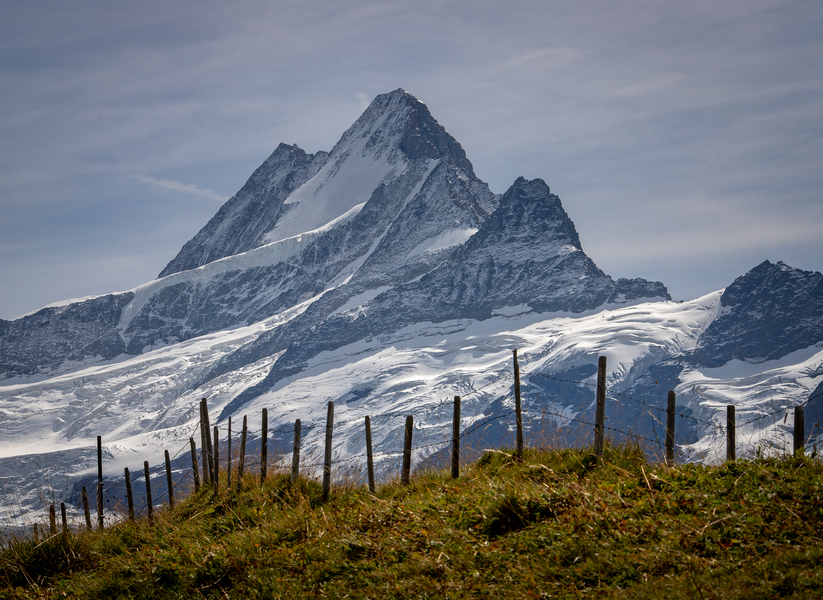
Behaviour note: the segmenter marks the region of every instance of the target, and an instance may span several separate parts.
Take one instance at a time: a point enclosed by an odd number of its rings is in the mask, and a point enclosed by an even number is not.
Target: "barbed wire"
[[[584,419],[580,419],[576,416],[570,419],[569,417],[560,413],[554,413],[550,411],[534,411],[525,409],[520,412],[528,414],[547,414],[559,417],[567,421],[596,427],[596,423]],[[634,438],[659,444],[659,440],[653,440],[640,435],[603,424],[604,430],[610,431]]]
[[[665,408],[651,404],[622,392],[608,391],[607,395],[611,397],[620,397],[645,406],[660,413],[668,411]],[[679,416],[685,419],[689,419],[712,429],[717,433],[720,430],[725,431],[725,427],[720,424],[702,419],[680,412]],[[529,373],[529,375],[547,378],[556,381],[581,386],[596,387],[596,385],[589,382],[558,378],[545,373]],[[760,420],[791,410],[793,407],[785,407],[753,418],[736,426],[741,428]],[[805,406],[814,399],[823,396],[823,391],[812,395],[801,404],[796,406]]]
[[[530,376],[535,376],[544,378],[563,383],[569,383],[581,386],[596,388],[598,386],[590,382],[580,381],[576,380],[564,379],[553,376],[546,373],[534,372],[536,373],[530,373],[524,372],[521,368],[521,377]]]
[[[557,403],[549,401],[539,410],[525,408],[520,412],[531,415],[552,416],[562,423],[595,426],[593,422],[580,417],[579,411],[574,417],[546,408]],[[465,438],[499,420],[510,417],[517,412],[513,409],[496,415],[484,416],[472,421],[468,428],[458,434],[458,440]],[[363,421],[366,415],[361,415],[330,424],[312,420],[301,421],[301,436],[316,429],[337,428]],[[793,408],[807,406],[812,400],[823,396],[823,389],[796,406],[784,407],[756,416],[735,427],[741,428],[785,412],[784,423]],[[522,365],[520,369],[521,378],[539,377],[566,384],[596,389],[597,383],[556,377],[544,372],[528,372]],[[177,481],[172,480],[171,492],[180,489],[203,460],[203,448],[194,451],[194,466],[177,470]],[[655,439],[616,427],[604,424],[604,430],[630,438],[647,442],[661,448],[662,444],[656,427],[652,428]],[[606,393],[617,405],[623,400],[633,402],[660,413],[669,410],[624,393],[611,390]],[[475,389],[473,380],[465,383],[471,390],[460,395],[461,400],[469,399],[512,375],[508,371]],[[715,434],[727,430],[724,426],[714,421],[708,421],[679,411],[679,417],[693,421],[713,430]],[[112,479],[108,477],[102,481],[106,505],[117,504],[121,501],[113,496],[109,487],[120,482],[120,478]],[[216,424],[212,426],[228,434],[226,440],[220,440],[221,445],[242,436],[242,428],[231,430],[228,423]],[[438,447],[444,451],[454,440],[448,439],[444,441],[415,445],[410,451],[414,453]],[[388,411],[369,415],[370,419],[406,418],[410,414],[402,411]],[[295,433],[296,426],[281,426],[265,428],[266,437],[272,434],[286,435]],[[705,455],[705,450],[691,448],[688,444],[676,444],[677,451],[688,457]],[[341,465],[369,457],[365,453],[359,453],[342,458],[332,458],[331,465]],[[429,414],[439,411],[453,400],[448,396],[436,404],[427,408],[424,414]],[[382,458],[404,454],[405,449],[373,452],[372,458]],[[262,467],[261,460],[247,456],[243,462],[243,469],[253,469]],[[185,453],[191,450],[191,442],[187,441],[170,457],[170,461],[176,461]],[[149,481],[163,472],[165,464],[149,466],[148,475]],[[169,496],[169,489],[160,484],[162,490],[151,504],[156,505]],[[313,469],[327,465],[323,462],[308,462],[300,465],[300,469]],[[264,429],[247,428],[246,435],[261,439]],[[203,429],[199,422],[193,426],[189,439],[194,440]],[[76,491],[71,505],[78,508],[82,503],[82,492]],[[135,483],[147,477],[142,469],[134,472],[132,479]],[[230,456],[225,459],[228,470],[234,463],[234,459]],[[320,450],[314,449],[306,453],[306,457],[315,456]],[[143,505],[139,510],[146,509],[146,499],[143,495]],[[89,494],[89,505],[97,494]],[[101,482],[95,482],[94,490]],[[236,469],[239,476],[239,464]],[[760,439],[759,444],[766,443]]]
[[[468,398],[476,394],[478,394],[485,389],[491,386],[505,378],[511,376],[507,373],[506,373],[485,384],[479,388],[473,390],[465,394],[461,395],[461,399]]]
[[[620,398],[624,398],[631,401],[645,406],[659,412],[665,412],[668,410],[666,408],[656,405],[650,404],[644,401],[620,392],[607,392],[607,397],[611,396],[612,398],[616,397]]]

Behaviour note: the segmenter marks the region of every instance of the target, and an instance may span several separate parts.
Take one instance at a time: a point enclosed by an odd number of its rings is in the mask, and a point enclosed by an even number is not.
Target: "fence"
[[[524,409],[521,394],[521,373],[517,352],[513,350],[513,382],[514,408],[474,420],[463,430],[461,408],[465,399],[502,380],[505,376],[497,378],[462,396],[454,396],[450,438],[445,441],[413,446],[414,415],[389,412],[364,417],[366,452],[334,460],[332,449],[334,434],[334,403],[329,401],[325,423],[304,424],[298,418],[292,428],[269,429],[267,408],[262,409],[258,462],[246,455],[250,432],[246,415],[239,433],[239,458],[236,463],[231,444],[236,443],[230,417],[225,428],[210,424],[207,399],[200,400],[200,422],[187,441],[172,455],[165,449],[165,463],[151,468],[145,460],[142,471],[133,478],[128,468],[124,469],[127,515],[131,520],[144,511],[150,523],[155,505],[166,503],[172,509],[180,492],[210,488],[216,497],[219,493],[221,462],[225,463],[227,488],[231,491],[239,486],[245,470],[257,466],[261,483],[267,478],[269,436],[274,433],[293,436],[291,463],[291,483],[296,482],[301,473],[322,467],[322,493],[324,502],[330,495],[332,469],[337,466],[365,459],[369,491],[375,492],[375,457],[401,456],[400,483],[409,484],[413,453],[435,448],[450,454],[451,476],[458,479],[461,465],[461,441],[497,421],[514,418],[514,457],[521,460],[524,452],[524,415],[537,415],[592,428],[594,454],[600,459],[603,454],[607,434],[622,436],[656,449],[662,461],[671,466],[676,463],[677,452],[688,448],[676,442],[676,418],[689,419],[726,437],[726,460],[732,461],[737,459],[736,432],[743,427],[785,412],[784,423],[790,414],[784,408],[752,418],[741,424],[736,423],[735,405],[727,405],[726,426],[677,411],[675,391],[668,391],[665,408],[618,392],[610,393],[615,403],[632,402],[642,406],[665,431],[664,441],[606,424],[607,389],[606,380],[606,357],[599,357],[596,383],[555,377],[546,373],[526,373],[529,378],[545,378],[554,382],[590,388],[595,398],[594,419],[590,420],[544,407],[540,411]],[[372,421],[374,417],[406,417],[402,451],[373,452]],[[97,436],[96,520],[98,529],[104,528],[104,505],[113,501],[103,477],[102,437]],[[301,463],[301,445],[305,432],[325,427],[323,461]],[[793,453],[803,452],[809,437],[805,437],[805,406],[823,392],[811,396],[801,405],[794,407]],[[93,529],[88,493],[84,485],[72,505],[82,509],[86,528]],[[144,505],[135,509],[133,484],[142,476],[145,487]],[[56,504],[49,505],[49,533],[57,535]],[[152,478],[165,479],[165,490],[153,501]],[[59,502],[63,533],[69,530],[66,502]],[[191,460],[175,481],[172,465]],[[220,430],[226,431],[225,459],[221,457]],[[359,422],[359,418],[337,422],[337,426]],[[39,529],[34,524],[34,537],[39,539]],[[199,433],[200,448],[199,452],[194,437]]]

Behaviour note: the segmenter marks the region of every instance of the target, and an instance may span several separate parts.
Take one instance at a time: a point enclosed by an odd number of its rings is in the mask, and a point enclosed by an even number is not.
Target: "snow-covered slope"
[[[377,97],[329,153],[307,154],[295,146],[281,145],[169,264],[158,279],[126,292],[52,306],[13,321],[0,321],[0,471],[0,505],[9,514],[19,502],[25,511],[38,505],[44,480],[69,494],[92,473],[96,435],[103,435],[107,476],[118,477],[124,467],[159,462],[168,448],[185,468],[188,437],[198,432],[198,401],[206,396],[214,420],[222,427],[267,408],[274,448],[289,448],[293,419],[302,418],[307,464],[319,450],[327,400],[336,402],[335,456],[355,466],[363,449],[362,418],[371,414],[380,471],[393,474],[405,415],[415,415],[415,463],[439,461],[451,434],[451,397],[464,396],[463,428],[478,428],[465,439],[467,448],[511,442],[512,349],[520,351],[528,439],[563,444],[589,443],[597,356],[609,357],[609,430],[614,436],[636,435],[652,446],[661,436],[661,409],[669,389],[678,394],[678,441],[683,458],[710,460],[724,454],[720,425],[728,402],[738,406],[742,452],[784,442],[793,420],[779,411],[803,402],[823,388],[823,293],[820,274],[765,262],[717,293],[685,303],[672,303],[663,283],[610,278],[585,254],[572,219],[544,181],[519,178],[501,197],[476,176],[462,148],[415,98],[400,89]]]
[[[379,470],[384,477],[396,475],[405,414],[415,415],[415,464],[434,459],[449,446],[453,395],[463,395],[463,430],[507,414],[513,405],[511,349],[518,348],[522,375],[527,441],[576,444],[589,441],[597,356],[608,357],[609,427],[649,439],[663,438],[659,424],[654,432],[655,407],[663,407],[668,389],[678,393],[678,412],[688,415],[677,422],[681,457],[712,460],[725,455],[722,426],[727,402],[736,404],[741,425],[769,411],[802,403],[823,380],[823,343],[791,353],[779,360],[756,364],[735,360],[720,368],[706,368],[684,363],[674,382],[648,380],[650,374],[665,373],[665,365],[689,356],[721,311],[721,291],[690,302],[644,302],[604,306],[581,313],[536,312],[524,306],[520,312],[486,318],[413,323],[386,335],[366,338],[314,355],[299,373],[286,377],[236,410],[226,410],[241,391],[262,382],[281,354],[276,353],[193,386],[206,370],[237,349],[290,322],[306,306],[252,326],[209,335],[108,364],[91,366],[44,381],[0,386],[5,442],[1,447],[0,476],[16,483],[3,492],[8,507],[24,488],[24,507],[36,506],[39,482],[50,479],[69,486],[94,472],[95,435],[104,434],[106,475],[115,479],[125,466],[137,467],[144,459],[160,465],[163,450],[185,448],[187,438],[197,432],[199,398],[206,397],[224,429],[230,415],[236,427],[245,414],[257,430],[261,408],[268,408],[271,446],[287,450],[294,418],[303,420],[305,463],[320,462],[326,401],[335,401],[335,459],[340,468],[358,465],[364,450],[363,417],[371,414]],[[793,422],[788,412],[745,425],[738,433],[742,452],[752,452],[756,446],[784,448]],[[494,420],[466,440],[465,447],[511,442],[512,417]],[[29,476],[20,478],[21,459],[26,462]]]

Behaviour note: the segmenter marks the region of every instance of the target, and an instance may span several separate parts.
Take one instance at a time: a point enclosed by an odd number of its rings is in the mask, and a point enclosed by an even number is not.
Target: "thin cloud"
[[[357,92],[356,97],[361,111],[365,111],[368,107],[372,99],[366,93],[362,92]]]
[[[223,202],[228,198],[212,190],[201,188],[191,184],[187,184],[180,182],[164,178],[157,178],[147,175],[138,174],[130,176],[131,178],[146,184],[162,189],[194,195],[200,196],[214,201]]]

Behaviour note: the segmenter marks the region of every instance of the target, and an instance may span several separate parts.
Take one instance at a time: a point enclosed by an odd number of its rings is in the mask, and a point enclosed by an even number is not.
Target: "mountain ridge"
[[[330,292],[334,302],[324,314],[312,312],[321,320],[354,298],[380,289],[406,285],[452,261],[463,261],[457,250],[486,235],[483,225],[497,210],[500,200],[476,175],[463,149],[432,116],[425,104],[401,89],[378,96],[328,153],[307,154],[297,146],[280,144],[244,185],[182,249],[161,273],[161,279],[126,293],[115,331],[102,332],[79,311],[74,331],[82,331],[82,338],[104,334],[119,342],[100,345],[100,359],[107,360],[122,353],[135,355],[229,327],[245,326]],[[67,360],[88,356],[95,343],[88,340],[76,349],[68,339],[56,343],[47,363],[52,369],[62,356]],[[449,315],[478,316],[491,313],[471,306],[479,297],[468,292],[452,299]],[[662,285],[650,286],[641,280],[621,282],[633,299],[649,296],[669,297]],[[572,244],[582,253],[573,224],[561,207],[552,217],[561,220]],[[587,257],[581,263],[581,276],[606,277]],[[610,300],[605,288],[595,297],[581,300],[581,309]],[[17,359],[4,361],[6,376],[18,374]],[[38,370],[31,352],[24,367],[27,374]],[[547,284],[534,275],[529,283],[531,292]],[[14,353],[14,334],[6,336],[6,353]],[[531,253],[540,252],[539,236],[533,234]],[[574,310],[573,288],[563,309]],[[526,185],[522,177],[512,186]],[[507,300],[498,297],[497,304],[503,306]],[[516,207],[508,219],[516,219]],[[60,311],[72,315],[73,308]]]

